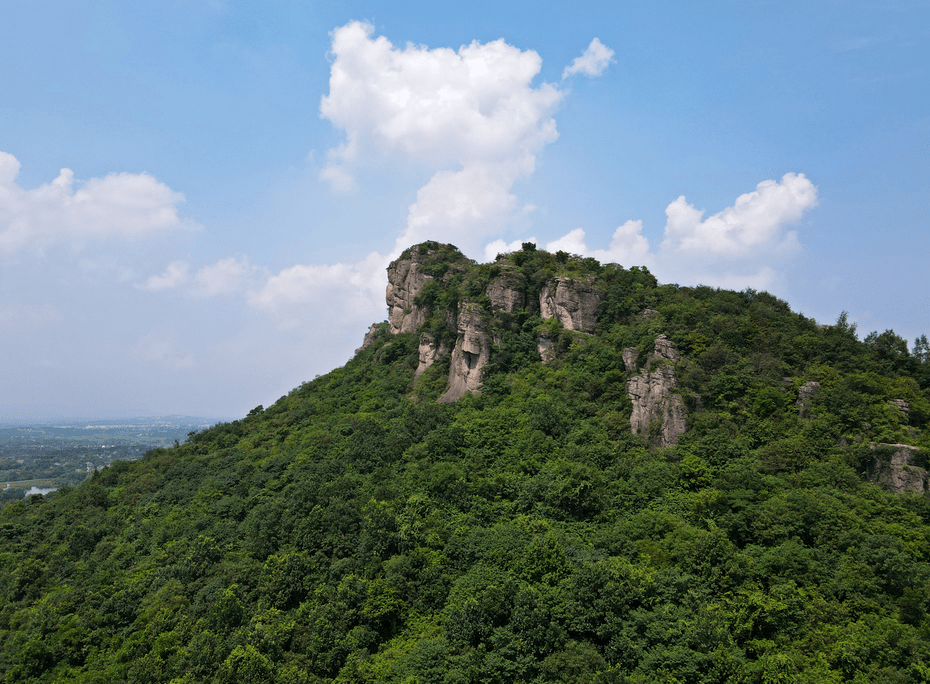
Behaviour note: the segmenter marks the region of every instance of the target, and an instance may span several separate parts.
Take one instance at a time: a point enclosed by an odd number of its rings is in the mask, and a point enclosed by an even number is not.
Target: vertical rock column
[[[490,360],[493,338],[486,318],[487,314],[479,305],[471,303],[462,303],[459,307],[457,319],[457,340],[452,353],[447,391],[437,400],[441,403],[451,403],[456,401],[467,392],[476,392],[480,387],[482,370]]]
[[[674,391],[678,386],[673,363],[680,358],[674,344],[662,334],[655,341],[654,350],[649,356],[645,372],[630,379],[627,383],[627,391],[633,405],[633,411],[630,418],[631,428],[634,434],[649,435],[653,425],[658,425],[658,433],[655,439],[656,446],[664,447],[675,444],[680,435],[686,431],[686,413],[681,397]],[[634,358],[629,350],[624,350],[624,360],[629,367]],[[666,362],[650,372],[650,368],[657,360]]]

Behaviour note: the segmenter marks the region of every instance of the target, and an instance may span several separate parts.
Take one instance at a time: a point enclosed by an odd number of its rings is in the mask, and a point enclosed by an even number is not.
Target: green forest
[[[525,247],[488,264],[471,263],[452,246],[427,243],[407,250],[430,278],[416,298],[426,317],[418,331],[393,333],[385,322],[346,365],[297,387],[273,405],[188,436],[180,446],[152,450],[138,461],[116,462],[79,484],[10,504],[0,512],[0,674],[5,682],[288,684],[371,682],[410,684],[508,683],[930,682],[930,499],[926,491],[930,452],[930,350],[925,335],[911,344],[890,330],[861,336],[843,313],[832,324],[819,324],[768,293],[660,284],[648,270]],[[673,367],[688,426],[672,445],[659,443],[660,424],[634,434],[628,382],[648,364],[660,334],[673,344],[681,358],[654,362]],[[448,314],[467,304],[486,313],[494,344],[479,390],[451,403],[436,402],[446,389],[456,336]],[[555,278],[587,283],[599,296],[594,333],[576,332],[540,315],[540,291]],[[502,273],[519,281],[525,305],[511,312],[496,311],[486,292]],[[416,377],[423,332],[450,346]],[[895,468],[917,486],[899,492],[882,477]],[[537,341],[551,339],[553,357],[543,363]],[[894,465],[905,444],[909,462]],[[631,348],[634,370],[622,357]]]

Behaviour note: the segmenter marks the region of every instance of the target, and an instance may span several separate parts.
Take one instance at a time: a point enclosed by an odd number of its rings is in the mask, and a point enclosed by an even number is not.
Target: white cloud
[[[598,77],[613,60],[614,51],[603,44],[595,37],[581,56],[574,59],[572,63],[564,69],[562,78],[565,79],[580,72],[589,77]]]
[[[389,259],[373,252],[364,261],[354,264],[312,265],[294,265],[269,278],[261,288],[247,292],[248,305],[272,317],[282,328],[292,330],[311,328],[323,330],[337,326],[357,328],[385,318],[384,290],[386,282],[385,272]]]
[[[662,248],[684,253],[741,256],[759,249],[785,248],[797,243],[796,235],[781,233],[784,227],[799,221],[804,212],[817,205],[817,188],[802,174],[786,173],[780,181],[767,180],[758,184],[755,191],[741,195],[732,206],[702,221],[704,210],[698,211],[681,196],[666,208],[667,220]]]
[[[55,181],[27,191],[15,183],[20,167],[19,161],[11,154],[0,152],[0,254],[9,253],[28,246],[44,246],[62,239],[77,241],[89,239],[134,238],[179,227],[178,207],[184,200],[183,194],[174,191],[147,174],[116,173],[75,183],[71,169],[62,169]]]
[[[411,244],[429,239],[452,242],[466,253],[480,253],[484,239],[503,230],[511,219],[533,212],[532,205],[520,206],[511,189],[516,181],[534,173],[538,153],[559,136],[551,112],[565,95],[552,84],[531,85],[542,65],[537,52],[521,50],[500,40],[484,44],[476,41],[457,50],[411,45],[396,48],[386,37],[375,37],[371,25],[354,21],[332,32],[330,92],[321,99],[320,114],[346,133],[344,143],[326,153],[328,161],[319,176],[340,193],[356,190],[353,169],[372,155],[385,155],[428,167],[434,174],[419,190],[391,255],[372,254],[357,264],[307,264],[286,268],[246,295],[249,305],[274,319],[280,327],[331,338],[384,318],[385,269],[390,260]]]
[[[516,240],[508,244],[502,239],[498,239],[486,245],[484,249],[484,262],[494,261],[499,254],[513,252],[521,250],[524,243],[530,243],[537,244],[537,240],[534,236],[529,238]]]
[[[644,265],[654,271],[663,282],[699,283],[733,289],[754,288],[767,289],[779,282],[780,274],[775,268],[783,259],[801,249],[796,231],[786,231],[787,226],[800,220],[804,213],[817,205],[817,188],[802,174],[787,173],[780,181],[768,180],[758,184],[755,191],[739,196],[733,205],[702,221],[704,211],[696,209],[682,196],[667,206],[665,236],[657,254],[652,252],[641,221],[629,221],[617,228],[607,249],[592,249],[587,246],[585,231],[579,228],[545,245],[548,251],[564,250],[570,253],[594,257],[603,263],[614,262],[627,266]]]
[[[396,250],[430,239],[454,243],[464,251],[473,252],[485,236],[501,232],[514,213],[518,199],[509,192],[520,172],[508,164],[492,164],[476,163],[456,172],[445,170],[437,172],[417,193],[417,201],[409,207],[407,226],[397,239]]]
[[[372,38],[373,26],[355,21],[333,31],[330,93],[321,99],[321,115],[346,132],[346,142],[329,153],[329,163],[320,175],[342,193],[353,188],[351,165],[372,151],[402,158],[437,170],[429,183],[418,191],[417,202],[410,207],[407,226],[397,242],[397,251],[425,238],[456,242],[466,252],[478,250],[482,239],[495,233],[515,215],[516,199],[510,192],[515,180],[533,173],[538,152],[558,136],[551,113],[564,94],[553,84],[530,85],[542,66],[536,51],[523,51],[500,40],[482,44],[476,41],[456,51],[448,48],[431,49],[410,44],[400,49],[383,37]]]
[[[649,251],[650,247],[648,240],[642,233],[643,226],[640,220],[631,220],[622,225],[615,230],[610,245],[607,249],[589,249],[585,243],[585,231],[579,228],[571,231],[563,237],[546,244],[546,250],[552,252],[561,250],[573,254],[593,257],[602,263],[618,263],[627,267],[644,265],[651,266],[654,261],[654,255]]]
[[[207,297],[233,292],[239,288],[246,277],[257,270],[245,256],[240,259],[230,257],[219,261],[213,265],[202,267],[196,274],[194,278],[200,294]]]
[[[154,291],[159,291],[176,288],[187,283],[189,279],[188,274],[189,266],[186,262],[180,261],[175,261],[168,265],[164,273],[159,276],[151,276],[143,287],[143,289]]]

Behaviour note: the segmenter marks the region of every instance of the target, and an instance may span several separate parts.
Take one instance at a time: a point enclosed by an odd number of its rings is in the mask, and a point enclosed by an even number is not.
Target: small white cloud
[[[159,291],[176,288],[187,283],[189,279],[188,274],[189,266],[186,262],[176,261],[168,265],[164,273],[159,276],[151,276],[143,287],[143,289],[154,291]]]
[[[177,207],[184,201],[183,194],[174,191],[148,174],[116,173],[75,184],[72,170],[64,168],[52,182],[31,190],[22,189],[15,181],[20,169],[20,162],[11,154],[0,152],[0,253],[10,253],[27,246],[44,246],[63,239],[79,242],[86,239],[135,238],[175,229],[181,225]]]
[[[732,206],[702,221],[704,211],[695,209],[682,195],[666,208],[667,220],[662,248],[684,253],[743,256],[753,251],[778,248],[784,251],[789,247],[798,243],[796,234],[782,234],[783,228],[800,220],[803,213],[817,205],[817,189],[803,174],[787,173],[779,181],[767,180],[759,183],[755,191],[741,195]]]
[[[571,254],[588,255],[588,248],[584,242],[585,236],[585,231],[579,228],[571,231],[564,236],[546,244],[546,250],[550,252],[564,251]]]
[[[613,61],[614,51],[603,44],[595,37],[581,56],[574,59],[572,63],[564,69],[562,76],[563,80],[573,75],[580,73],[590,77],[596,77],[602,74],[609,64]]]
[[[518,239],[508,244],[502,239],[496,240],[486,245],[484,249],[484,262],[494,261],[499,254],[509,253],[521,250],[524,243],[530,243],[537,244],[537,240],[534,236],[526,239]]]
[[[557,240],[547,243],[546,247],[547,251],[553,252],[561,250],[573,254],[585,256],[592,256],[602,263],[618,263],[628,267],[633,266],[652,265],[654,261],[654,256],[650,251],[650,246],[647,238],[642,235],[643,224],[640,220],[631,220],[618,227],[615,231],[608,249],[592,250],[585,244],[585,231],[581,229],[575,229]]]
[[[214,265],[202,267],[194,277],[199,293],[207,297],[230,293],[240,288],[245,278],[258,269],[251,265],[246,257],[239,259],[231,257],[219,261]]]

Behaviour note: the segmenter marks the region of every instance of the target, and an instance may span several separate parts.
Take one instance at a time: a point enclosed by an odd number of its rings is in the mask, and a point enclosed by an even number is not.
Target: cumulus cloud
[[[486,245],[484,249],[484,261],[488,262],[496,259],[497,255],[521,250],[524,243],[528,243],[537,244],[537,240],[534,236],[526,239],[516,240],[508,244],[502,239],[498,239]]]
[[[787,173],[780,181],[768,180],[758,184],[755,191],[739,196],[733,205],[705,219],[703,210],[698,210],[682,196],[666,207],[667,222],[659,251],[653,253],[641,221],[629,221],[617,228],[607,249],[591,249],[586,243],[586,232],[579,228],[545,245],[548,251],[564,250],[570,253],[594,257],[603,263],[614,262],[627,266],[644,265],[655,271],[661,280],[704,284],[737,289],[748,287],[764,290],[778,281],[779,273],[774,267],[782,258],[800,249],[797,232],[786,228],[798,222],[805,213],[817,205],[817,188],[803,174]]]
[[[662,248],[684,253],[741,256],[759,248],[788,247],[796,243],[796,233],[782,234],[783,228],[800,220],[803,213],[817,205],[817,188],[802,174],[786,173],[780,181],[767,180],[758,184],[755,191],[739,196],[733,206],[702,220],[704,210],[697,210],[681,196],[666,208],[667,222]]]
[[[239,258],[231,257],[219,261],[215,264],[201,268],[196,274],[194,278],[199,294],[207,297],[230,293],[239,289],[246,277],[256,271],[257,267],[253,266],[246,257]]]
[[[592,77],[596,77],[602,74],[609,64],[613,61],[614,51],[603,44],[595,37],[581,56],[574,59],[572,63],[563,70],[562,80],[579,73]]]
[[[375,151],[436,169],[434,177],[417,193],[417,200],[409,209],[407,225],[397,241],[397,250],[424,239],[452,240],[467,252],[479,249],[482,238],[497,232],[513,216],[517,203],[510,190],[516,180],[534,173],[537,154],[558,136],[551,112],[564,95],[554,84],[531,85],[541,67],[541,57],[532,50],[523,51],[500,40],[483,44],[476,41],[457,50],[411,45],[399,49],[383,36],[373,37],[373,26],[354,21],[333,31],[330,91],[321,101],[320,114],[346,133],[345,143],[329,152],[329,163],[320,176],[341,193],[353,189],[352,164],[361,156]]]
[[[0,152],[0,253],[10,253],[27,246],[44,246],[63,239],[78,241],[90,239],[135,238],[180,227],[178,208],[185,198],[148,174],[114,173],[101,178],[92,178],[84,182],[76,182],[70,169],[64,168],[52,182],[31,190],[22,189],[16,182],[21,163],[11,154]]]
[[[373,253],[356,264],[308,264],[284,269],[247,294],[249,305],[273,318],[284,329],[319,330],[318,320],[338,320],[340,325],[359,326],[384,317],[385,268],[406,246],[429,239],[452,242],[469,255],[480,256],[485,239],[503,231],[511,220],[532,211],[532,205],[521,206],[512,191],[515,181],[533,174],[540,151],[559,136],[551,113],[565,95],[555,84],[532,84],[542,66],[538,53],[509,45],[502,39],[487,43],[473,42],[456,50],[415,45],[395,46],[366,23],[353,22],[332,31],[330,92],[321,98],[320,115],[346,134],[343,142],[326,153],[327,162],[319,177],[340,193],[356,191],[355,168],[380,155],[426,167],[433,175],[418,193],[389,255]]]
[[[142,289],[153,291],[161,291],[176,288],[187,283],[189,279],[188,273],[189,267],[188,263],[181,261],[175,261],[168,265],[164,273],[157,276],[150,276]]]
[[[374,252],[364,260],[355,264],[309,265],[295,265],[272,276],[259,288],[248,292],[247,299],[250,306],[270,316],[284,329],[297,329],[303,326],[322,328],[334,325],[357,326],[384,318],[384,304],[385,272],[389,259]]]
[[[625,266],[640,265],[651,265],[654,261],[648,240],[642,233],[643,225],[641,220],[631,220],[617,228],[607,249],[589,249],[585,243],[585,231],[579,228],[571,231],[563,237],[546,244],[546,250],[551,252],[564,251],[573,254],[591,256],[603,263],[617,263]]]

